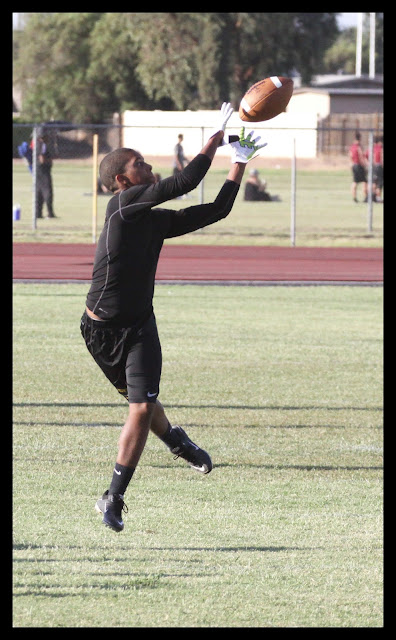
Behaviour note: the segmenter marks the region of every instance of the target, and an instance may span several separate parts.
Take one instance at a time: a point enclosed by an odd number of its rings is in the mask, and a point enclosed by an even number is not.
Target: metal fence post
[[[204,202],[204,180],[203,178],[200,184],[200,204],[203,204]],[[204,146],[204,127],[201,127],[201,148],[205,147]]]
[[[291,168],[291,231],[290,229],[291,246],[295,246],[296,240],[296,141],[293,137],[293,150]]]
[[[373,177],[373,131],[369,131],[369,153],[368,157],[369,161],[368,173],[368,177],[367,208],[367,229],[368,233],[372,233],[373,221],[373,195],[372,191]]]
[[[93,134],[93,164],[92,187],[93,191],[92,210],[92,243],[95,244],[97,236],[97,191],[98,185],[97,181],[98,167],[98,134]]]

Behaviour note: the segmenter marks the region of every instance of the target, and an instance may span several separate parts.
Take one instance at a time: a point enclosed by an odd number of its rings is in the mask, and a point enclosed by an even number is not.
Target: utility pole
[[[375,13],[370,13],[370,47],[369,70],[369,78],[375,78]]]
[[[355,75],[360,78],[362,74],[362,44],[363,22],[363,13],[357,13],[357,25],[356,48],[356,58]]]

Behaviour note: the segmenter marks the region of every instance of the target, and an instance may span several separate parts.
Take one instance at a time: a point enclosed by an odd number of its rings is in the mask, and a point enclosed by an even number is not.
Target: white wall
[[[187,111],[183,112],[169,111],[132,111],[128,110],[123,113],[123,146],[133,148],[145,155],[169,156],[173,154],[178,134],[182,133],[184,137],[183,146],[185,155],[190,159],[198,153],[208,139],[218,120],[219,111]],[[316,158],[316,137],[317,118],[315,113],[283,113],[268,121],[260,123],[245,123],[239,119],[238,113],[234,112],[227,125],[226,134],[239,134],[241,127],[245,125],[245,133],[255,130],[268,145],[260,153],[263,157],[272,158],[291,158],[293,146],[293,139],[296,138],[296,153],[299,158]],[[216,155],[229,157],[231,151],[226,147],[220,147]]]
[[[294,115],[301,113],[312,112],[318,114],[322,119],[330,114],[330,97],[327,92],[311,91],[305,91],[303,92],[293,94],[292,100],[290,102],[288,108],[289,112]]]

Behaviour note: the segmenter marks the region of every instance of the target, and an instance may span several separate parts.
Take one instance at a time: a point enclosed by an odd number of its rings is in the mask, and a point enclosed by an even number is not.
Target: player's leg
[[[150,427],[153,433],[161,439],[175,456],[176,458],[181,457],[195,470],[201,473],[206,474],[212,470],[212,463],[209,454],[194,443],[180,426],[174,426],[172,427],[165,413],[163,406],[157,399]]]
[[[150,428],[166,445],[175,456],[183,458],[196,470],[202,473],[209,473],[213,467],[208,453],[191,441],[183,429],[178,426],[172,427],[165,414],[163,407],[158,398],[162,364],[162,353],[154,313],[139,332],[138,340],[130,349],[125,367],[129,402],[141,402],[145,399],[153,405],[152,413],[150,417]]]
[[[122,517],[122,511],[126,509],[124,501],[124,496],[145,446],[150,427],[152,417],[155,407],[154,403],[130,403],[128,416],[121,432],[118,443],[118,452],[110,487],[96,503],[96,510],[103,514],[103,523],[117,532],[124,528]]]
[[[135,469],[140,459],[142,453],[145,446],[155,408],[155,404],[151,403],[129,403],[129,413],[120,435],[118,445],[117,464],[134,469]],[[124,493],[124,491],[119,492]]]
[[[110,485],[95,505],[97,511],[103,514],[103,523],[116,531],[123,530],[122,512],[126,507],[123,500],[124,495],[138,463],[146,442],[155,405],[155,395],[148,398],[146,386],[158,389],[161,361],[160,354],[156,348],[157,353],[153,387],[150,378],[147,382],[146,370],[150,371],[150,357],[141,356],[145,349],[144,342],[145,330],[135,332],[131,329],[116,328],[107,322],[97,321],[89,317],[85,311],[81,320],[81,331],[89,351],[105,375],[121,395],[129,401],[129,411],[119,439],[117,456]],[[126,373],[128,369],[130,373],[128,382]]]
[[[36,190],[36,208],[35,217],[38,218],[43,218],[43,211],[44,199],[42,190],[40,182],[40,180],[38,177],[38,182]]]
[[[48,218],[56,217],[53,210],[53,191],[51,171],[50,167],[47,166],[43,168],[42,175],[42,185],[43,197],[47,208]]]
[[[129,403],[129,412],[118,441],[118,451],[110,487],[96,504],[97,510],[103,513],[103,523],[117,531],[121,531],[124,525],[122,519],[122,510],[125,506],[123,499],[145,446],[155,408],[156,397],[158,394],[162,363],[161,349],[154,316],[153,314],[138,332],[125,334],[122,357],[117,358],[111,371],[106,370],[106,374],[120,393],[126,397]]]

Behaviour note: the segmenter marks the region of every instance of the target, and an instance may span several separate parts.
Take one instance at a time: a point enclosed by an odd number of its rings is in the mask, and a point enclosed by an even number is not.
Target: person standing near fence
[[[223,142],[225,127],[233,111],[230,103],[223,103],[218,125],[201,151],[181,173],[156,182],[151,166],[137,150],[122,148],[109,153],[102,161],[100,167],[101,180],[114,195],[108,203],[104,226],[98,242],[93,269],[92,282],[86,300],[86,308],[81,319],[81,332],[90,353],[107,378],[129,403],[129,413],[119,438],[117,458],[109,487],[95,505],[96,510],[103,515],[103,524],[118,532],[124,528],[121,511],[125,510],[124,494],[131,480],[144,448],[150,430],[159,437],[175,456],[183,459],[196,471],[206,475],[213,469],[210,455],[193,442],[181,427],[171,425],[158,398],[162,364],[161,347],[153,307],[155,277],[158,260],[165,239],[180,236],[213,223],[229,215],[238,193],[247,162],[264,146],[258,144],[259,138],[252,139],[253,132],[245,137],[243,129],[239,141],[231,144],[232,154],[229,173],[214,202],[188,207],[178,211],[157,207],[162,203],[184,194],[197,187],[209,169],[217,149]]]
[[[363,183],[363,188],[364,202],[367,202],[368,191],[367,180],[367,161],[364,155],[361,145],[361,136],[360,132],[356,132],[354,141],[349,150],[349,156],[352,167],[352,174],[353,178],[351,187],[352,195],[354,202],[358,202],[357,195],[357,190],[358,184]]]
[[[48,134],[39,128],[37,135],[36,190],[36,218],[43,218],[43,206],[45,202],[47,210],[47,218],[56,218],[53,207],[53,194],[52,167],[53,163],[49,143]],[[33,149],[33,140],[31,146]]]
[[[188,159],[184,156],[184,150],[182,145],[183,139],[183,134],[178,134],[178,141],[174,149],[173,175],[176,175],[183,170],[188,163]]]
[[[373,152],[373,194],[376,202],[382,202],[383,178],[383,136],[376,136],[374,141]]]

